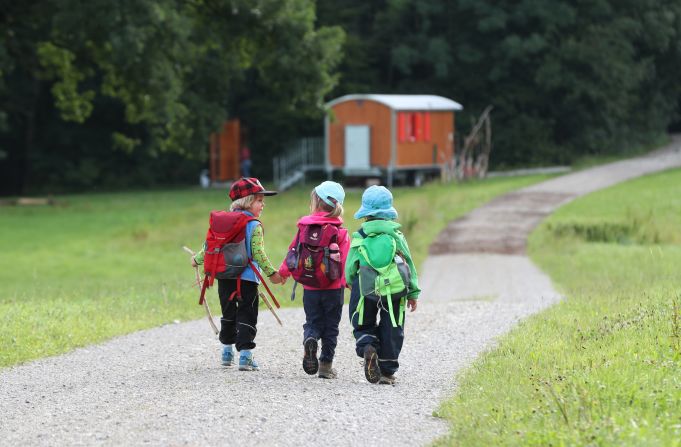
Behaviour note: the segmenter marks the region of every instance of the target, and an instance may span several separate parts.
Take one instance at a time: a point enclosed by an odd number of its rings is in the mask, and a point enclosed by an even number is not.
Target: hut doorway
[[[345,168],[348,170],[370,170],[370,130],[368,125],[347,125],[345,128]]]

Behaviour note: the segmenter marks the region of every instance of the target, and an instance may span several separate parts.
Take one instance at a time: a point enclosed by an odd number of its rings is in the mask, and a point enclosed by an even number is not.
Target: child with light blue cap
[[[364,359],[364,372],[369,383],[395,384],[395,372],[399,366],[398,359],[404,340],[404,318],[406,307],[415,312],[420,291],[416,272],[405,236],[400,230],[401,225],[393,220],[399,215],[393,205],[393,195],[385,186],[372,186],[363,191],[361,207],[353,216],[357,219],[365,219],[358,231],[353,233],[345,269],[346,282],[352,285],[349,308],[350,318],[356,343],[356,354]]]
[[[289,250],[279,269],[279,273],[284,280],[290,276],[304,287],[303,304],[306,320],[303,326],[303,353],[302,366],[305,373],[325,379],[337,379],[337,371],[332,367],[338,336],[346,285],[344,275],[344,265],[349,247],[349,235],[347,229],[342,227],[343,204],[345,197],[345,192],[340,184],[330,181],[324,181],[313,189],[310,196],[310,214],[301,218],[297,223],[298,232],[289,246]],[[321,339],[321,352],[318,357],[318,343]],[[295,284],[291,298],[295,298]]]
[[[314,192],[316,193],[318,197],[328,205],[333,208],[338,204],[342,205],[344,201],[345,195],[344,190],[340,184],[332,181],[324,181],[319,185],[314,188]]]

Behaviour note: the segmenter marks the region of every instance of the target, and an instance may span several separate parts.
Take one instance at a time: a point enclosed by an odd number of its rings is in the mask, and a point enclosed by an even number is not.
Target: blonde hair
[[[253,203],[256,199],[257,194],[252,194],[247,196],[233,201],[230,206],[230,211],[243,210],[249,210]]]
[[[311,212],[322,211],[328,212],[325,217],[330,217],[330,218],[342,216],[344,210],[341,204],[332,199],[331,200],[335,203],[335,207],[333,207],[327,203],[322,200],[318,195],[314,189],[313,189],[311,193],[311,197],[310,208]]]

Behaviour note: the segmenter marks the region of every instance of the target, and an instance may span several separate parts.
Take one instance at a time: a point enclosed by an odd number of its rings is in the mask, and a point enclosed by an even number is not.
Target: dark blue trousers
[[[359,357],[363,357],[366,346],[370,344],[376,348],[379,359],[379,366],[383,374],[390,375],[394,374],[399,368],[398,358],[402,348],[404,337],[404,326],[393,327],[388,310],[387,303],[379,303],[365,298],[364,305],[363,324],[359,325],[359,313],[357,308],[360,299],[359,286],[359,281],[355,280],[352,285],[349,308],[350,321],[353,327],[353,332],[356,342],[356,352]],[[393,304],[393,311],[396,321],[399,321],[400,311],[400,299],[394,299]]]
[[[304,331],[303,344],[309,337],[317,340],[321,339],[321,352],[319,360],[323,362],[331,362],[334,358],[343,304],[344,299],[343,288],[338,289],[320,290],[304,290],[303,299],[304,309],[306,317],[306,321],[303,326]]]

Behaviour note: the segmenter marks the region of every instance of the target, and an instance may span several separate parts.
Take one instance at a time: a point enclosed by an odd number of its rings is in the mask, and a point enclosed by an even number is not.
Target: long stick
[[[284,326],[283,325],[271,304],[264,294],[261,292],[259,292],[259,295],[263,302],[265,302],[265,303],[268,308],[272,313],[279,324],[280,326]]]
[[[207,302],[207,298],[203,300],[203,305],[206,312],[208,321],[216,336],[219,334],[219,330],[214,322],[210,309]],[[198,276],[198,267],[195,267],[195,269]]]
[[[206,299],[202,299],[202,303],[206,312],[209,323],[215,335],[219,335],[219,330],[215,324],[209,307]],[[196,285],[200,288],[202,287],[198,266],[194,266],[195,273]],[[193,256],[195,256],[195,252],[183,245],[182,249],[187,252]]]
[[[276,298],[271,291],[268,286],[263,277],[257,268],[250,259],[248,261],[251,268],[255,274],[259,279],[261,283],[265,288],[272,299],[274,303],[277,308],[280,308],[280,305]]]

